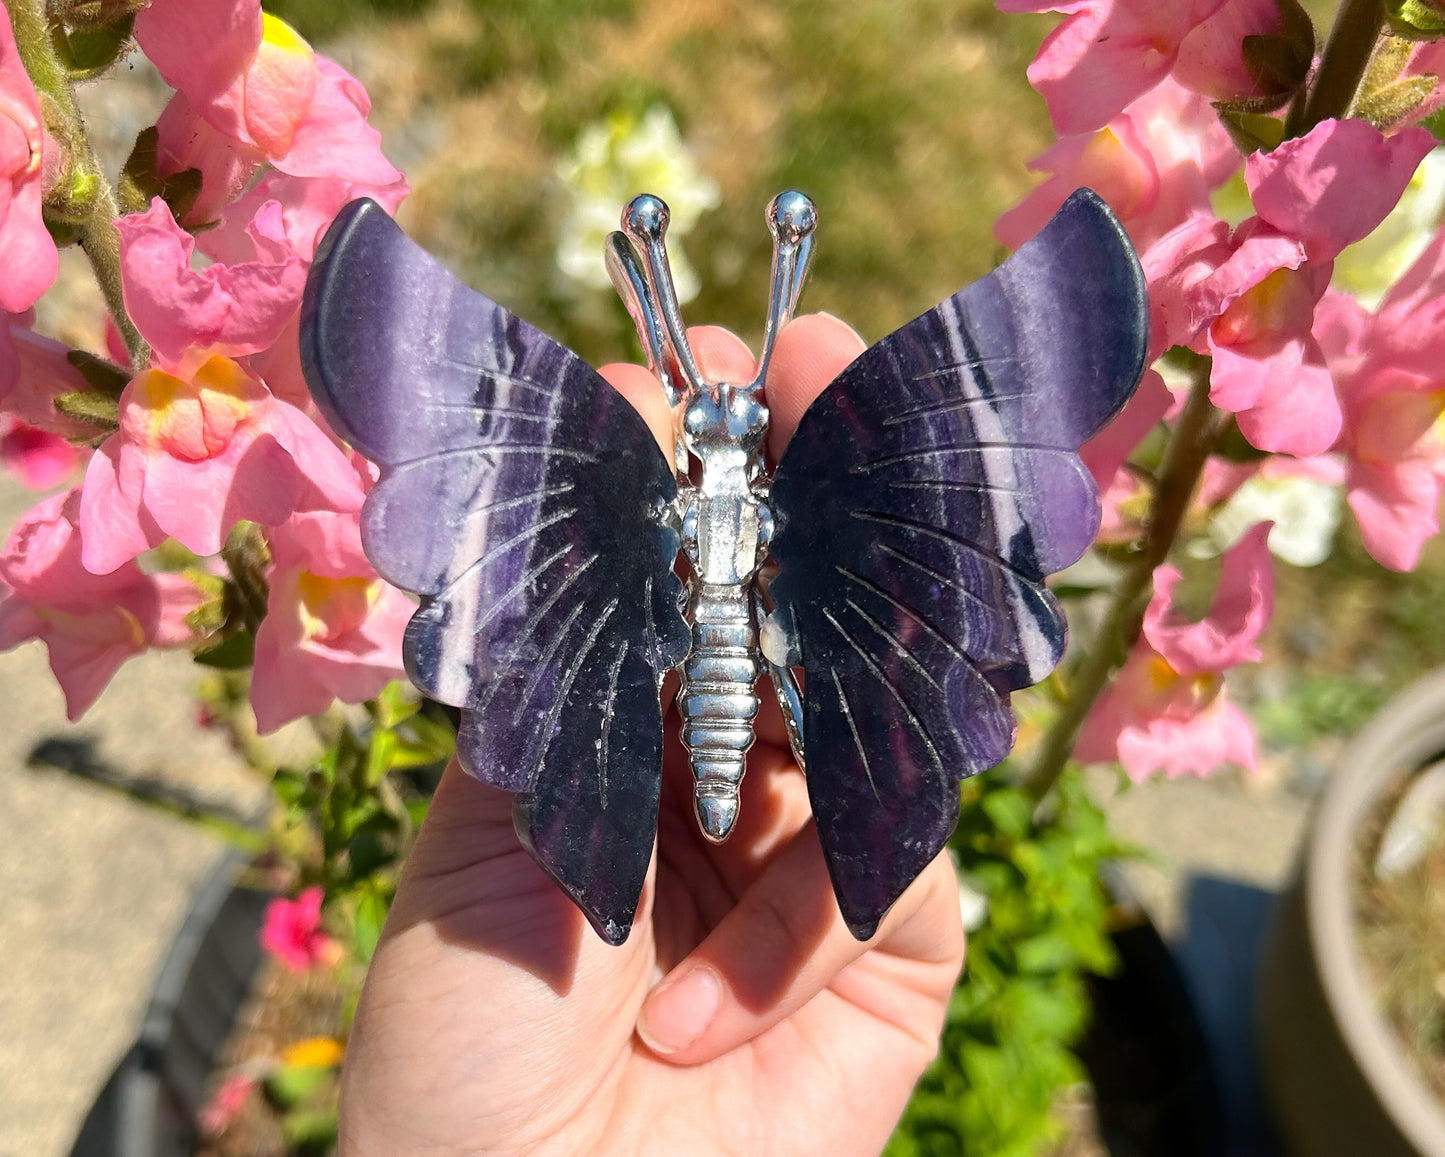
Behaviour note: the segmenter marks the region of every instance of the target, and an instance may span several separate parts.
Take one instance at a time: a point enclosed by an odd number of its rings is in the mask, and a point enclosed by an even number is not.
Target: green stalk
[[[1045,736],[1036,762],[1021,784],[1037,803],[1053,789],[1068,763],[1080,729],[1088,713],[1137,638],[1153,588],[1153,573],[1166,558],[1175,540],[1203,467],[1223,428],[1218,412],[1209,401],[1209,361],[1201,358],[1184,407],[1170,435],[1149,515],[1142,549],[1121,580],[1092,646],[1069,681],[1066,701]]]
[[[1307,99],[1292,106],[1285,127],[1285,137],[1302,136],[1323,120],[1347,116],[1385,25],[1384,0],[1344,0],[1338,12]]]
[[[134,369],[142,369],[149,362],[150,352],[125,311],[121,289],[119,235],[114,223],[120,208],[91,145],[71,88],[69,73],[57,53],[42,0],[6,0],[21,60],[38,92],[48,98],[48,110],[64,122],[63,136],[73,148],[71,189],[77,196],[67,208],[78,220],[79,242],[89,261],[110,312],[125,343]]]

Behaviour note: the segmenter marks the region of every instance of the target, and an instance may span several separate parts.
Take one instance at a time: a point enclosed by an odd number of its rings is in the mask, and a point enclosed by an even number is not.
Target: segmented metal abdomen
[[[683,682],[678,701],[683,723],[683,740],[689,749],[695,782],[695,804],[701,827],[710,840],[721,841],[729,834],[738,809],[738,790],[744,771],[746,754],[753,741],[753,722],[760,704],[753,688],[759,672],[756,631],[745,589],[743,585],[698,583],[693,588],[691,603],[693,647],[683,669]]]

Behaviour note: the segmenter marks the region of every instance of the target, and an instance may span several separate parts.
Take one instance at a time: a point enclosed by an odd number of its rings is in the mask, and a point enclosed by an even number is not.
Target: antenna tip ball
[[[622,224],[624,231],[633,236],[641,236],[651,239],[662,238],[668,226],[670,215],[667,204],[659,197],[649,194],[642,194],[632,199],[625,207],[622,216]]]
[[[813,232],[817,223],[817,215],[814,203],[803,193],[790,190],[778,194],[769,205],[767,217],[770,229],[779,240],[786,243],[795,243]]]

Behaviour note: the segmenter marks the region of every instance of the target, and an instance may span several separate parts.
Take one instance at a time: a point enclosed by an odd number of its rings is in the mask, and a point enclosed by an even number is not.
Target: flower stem
[[[1117,586],[1109,609],[1095,637],[1094,644],[1068,682],[1067,700],[1044,737],[1037,760],[1021,784],[1037,803],[1049,793],[1065,769],[1086,716],[1138,636],[1153,587],[1153,573],[1169,554],[1205,463],[1225,426],[1209,398],[1209,359],[1200,359],[1185,405],[1172,431],[1162,464],[1141,551]]]
[[[1303,135],[1323,120],[1347,116],[1385,24],[1384,0],[1343,0],[1323,52],[1321,62],[1306,100],[1292,107],[1285,128],[1286,138]]]
[[[125,343],[134,369],[141,369],[149,362],[150,350],[128,317],[122,298],[119,253],[119,235],[114,223],[120,212],[115,195],[94,152],[71,88],[69,73],[57,53],[42,0],[6,0],[21,60],[38,92],[49,100],[43,102],[49,114],[63,120],[63,132],[55,134],[72,148],[70,187],[63,195],[77,193],[65,210],[77,218],[79,244],[85,253],[100,286],[108,308]]]

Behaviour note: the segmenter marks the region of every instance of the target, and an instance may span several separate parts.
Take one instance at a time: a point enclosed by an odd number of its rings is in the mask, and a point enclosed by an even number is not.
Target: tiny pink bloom
[[[254,1076],[243,1073],[235,1073],[225,1078],[202,1108],[197,1117],[197,1123],[203,1134],[209,1137],[219,1137],[239,1116],[256,1091],[258,1083]]]
[[[320,513],[297,515],[270,535],[273,556],[268,613],[257,634],[251,698],[259,732],[266,733],[293,719],[326,710],[334,699],[355,703],[374,697],[391,681],[405,677],[401,656],[402,635],[416,607],[407,597],[378,578],[362,551],[358,513]]]
[[[45,499],[18,522],[0,558],[0,649],[9,649],[30,638],[40,638],[48,648],[51,668],[65,695],[68,717],[76,719],[92,704],[124,660],[152,646],[177,646],[194,641],[185,617],[201,603],[201,593],[189,580],[177,575],[148,575],[132,562],[104,576],[94,575],[81,565],[81,536],[77,521],[80,493],[73,491]]]
[[[1256,152],[1245,162],[1245,180],[1258,215],[1280,232],[1303,241],[1312,261],[1330,260],[1344,248],[1371,233],[1397,203],[1422,159],[1437,143],[1431,132],[1412,126],[1388,138],[1364,120],[1323,120],[1304,136],[1285,141],[1271,152]]]
[[[1035,234],[1075,188],[1086,186],[1101,194],[1120,218],[1138,248],[1145,248],[1193,214],[1208,212],[1210,191],[1222,184],[1240,164],[1239,155],[1209,102],[1167,79],[1095,132],[1063,137],[1027,167],[1053,174],[996,223],[995,235],[1013,249]]]
[[[1175,64],[1181,44],[1188,32],[1218,10],[1224,0],[1083,0],[1070,3],[1038,3],[1033,0],[1001,0],[997,7],[1006,12],[1061,11],[1066,18],[1046,37],[1028,71],[1028,80],[1044,98],[1058,133],[1068,135],[1095,131],[1166,77]]]
[[[323,930],[321,925],[322,889],[314,886],[303,889],[294,900],[278,898],[269,902],[265,911],[263,926],[259,937],[261,946],[290,971],[302,971],[334,958],[335,943]]]
[[[43,222],[41,209],[47,144],[36,93],[20,58],[9,18],[0,20],[0,255],[0,310],[17,313],[28,309],[52,285],[58,270],[57,248]]]
[[[1215,13],[1190,30],[1181,42],[1172,77],[1184,86],[1213,100],[1231,101],[1275,95],[1263,92],[1245,64],[1242,45],[1247,36],[1278,34],[1282,28],[1278,0],[1228,0]]]
[[[118,221],[123,292],[128,313],[153,350],[160,365],[171,370],[181,365],[192,349],[231,356],[249,354],[271,346],[299,306],[305,282],[307,262],[289,246],[284,232],[281,206],[273,200],[262,204],[244,229],[252,250],[250,259],[231,264],[215,263],[197,271],[190,267],[196,240],[176,224],[166,203],[157,196],[145,213],[127,215]]]
[[[285,521],[294,510],[359,509],[364,496],[359,478],[346,457],[307,416],[277,398],[233,360],[216,355],[184,379],[153,367],[131,380],[119,403],[120,429],[100,446],[87,468],[79,519],[85,531],[84,565],[104,574],[170,536],[201,556],[217,553],[234,522],[248,519],[271,527]]]
[[[1257,524],[1237,544],[1223,554],[1221,575],[1207,617],[1196,622],[1185,621],[1176,614],[1172,601],[1174,591],[1183,576],[1175,567],[1161,566],[1154,574],[1154,594],[1144,618],[1143,637],[1181,675],[1221,672],[1242,662],[1258,661],[1262,655],[1256,642],[1271,618],[1273,607],[1273,563],[1266,543],[1272,523]]]
[[[9,414],[0,414],[0,462],[28,487],[37,490],[48,490],[68,480],[76,471],[82,460],[82,449],[66,439],[22,421]]]

